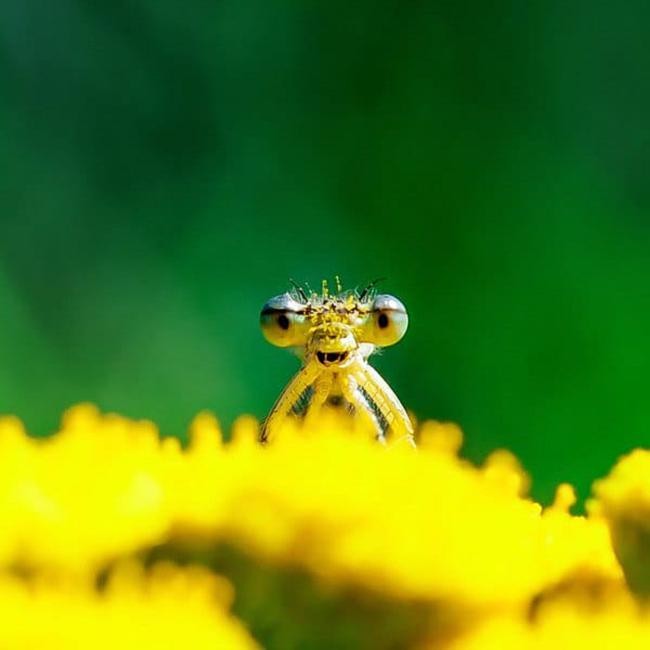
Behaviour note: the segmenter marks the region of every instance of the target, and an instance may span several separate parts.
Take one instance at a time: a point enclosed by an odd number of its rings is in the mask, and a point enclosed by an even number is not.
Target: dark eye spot
[[[378,317],[377,322],[379,328],[384,329],[389,326],[389,318],[387,314],[385,313],[380,313]]]
[[[290,323],[289,318],[284,314],[280,314],[277,319],[278,326],[282,329],[284,330],[288,330],[289,329]]]

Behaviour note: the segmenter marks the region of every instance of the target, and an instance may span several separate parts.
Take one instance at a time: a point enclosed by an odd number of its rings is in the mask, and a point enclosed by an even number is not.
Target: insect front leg
[[[361,390],[357,381],[352,374],[346,374],[341,380],[341,388],[344,398],[355,408],[355,415],[361,418],[368,430],[374,433],[376,439],[383,444],[385,443],[384,431],[382,425],[372,407]]]
[[[367,402],[382,415],[396,440],[405,439],[410,445],[415,446],[413,425],[406,411],[392,389],[373,367],[366,363],[357,363],[351,369],[350,374],[355,379]]]
[[[306,428],[310,428],[318,419],[322,411],[322,407],[327,400],[331,392],[333,384],[333,377],[331,373],[327,372],[323,372],[313,384],[314,392],[306,411],[304,423]]]
[[[303,366],[298,373],[294,376],[277,400],[263,424],[260,432],[259,441],[265,443],[273,439],[278,428],[292,410],[295,404],[299,401],[300,397],[309,386],[311,386],[322,371],[317,362],[311,362]]]

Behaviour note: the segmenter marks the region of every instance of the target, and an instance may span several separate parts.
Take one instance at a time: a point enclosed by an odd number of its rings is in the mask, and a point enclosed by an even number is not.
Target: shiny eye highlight
[[[364,340],[381,347],[389,346],[398,342],[404,335],[408,326],[408,316],[404,305],[396,297],[386,294],[375,296],[365,328]]]
[[[285,293],[269,300],[262,308],[260,316],[260,323],[263,334],[269,343],[279,347],[288,347],[304,345],[309,327],[304,315],[304,305],[297,301],[289,294]]]

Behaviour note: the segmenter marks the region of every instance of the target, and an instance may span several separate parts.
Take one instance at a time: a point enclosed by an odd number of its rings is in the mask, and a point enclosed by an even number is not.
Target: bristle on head
[[[377,278],[368,283],[365,288],[358,293],[358,297],[360,301],[364,301],[372,299],[376,293],[376,285],[384,280],[386,278]]]
[[[367,314],[370,307],[370,303],[375,294],[374,286],[379,280],[373,281],[361,291],[357,289],[349,290],[344,290],[340,275],[334,275],[336,293],[331,293],[328,279],[321,280],[321,294],[312,291],[307,283],[301,284],[292,279],[289,280],[292,287],[292,296],[306,306],[305,315],[313,318],[344,319],[351,314]]]
[[[289,281],[292,286],[294,291],[299,299],[306,303],[309,299],[308,295],[302,285],[301,285],[291,278],[290,277]]]

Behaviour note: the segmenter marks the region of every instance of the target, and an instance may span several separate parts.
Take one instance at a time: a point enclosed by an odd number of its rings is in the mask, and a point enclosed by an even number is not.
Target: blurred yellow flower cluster
[[[527,496],[528,478],[512,454],[497,450],[478,468],[457,456],[463,437],[456,425],[426,421],[418,427],[418,449],[398,442],[383,448],[332,411],[307,431],[289,421],[275,443],[264,448],[256,443],[258,424],[249,416],[238,419],[226,444],[214,416],[202,413],[193,422],[186,448],[175,438],[162,438],[153,424],[101,413],[92,405],[81,405],[65,413],[59,433],[47,439],[30,438],[16,418],[0,419],[0,635],[0,648],[138,647],[167,648],[448,648],[452,650],[503,648],[647,647],[650,637],[650,617],[642,604],[650,582],[650,452],[637,451],[620,461],[609,477],[596,483],[586,517],[569,513],[576,499],[570,485],[559,485],[554,503],[545,509]]]

